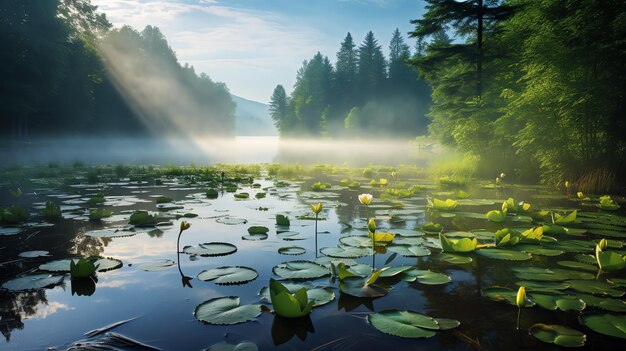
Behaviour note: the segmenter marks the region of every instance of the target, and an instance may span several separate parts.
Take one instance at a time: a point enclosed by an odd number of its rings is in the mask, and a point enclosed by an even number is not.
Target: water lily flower
[[[190,228],[190,223],[189,223],[186,221],[182,221],[180,224],[180,232],[181,232]]]
[[[282,284],[274,279],[270,278],[270,282],[269,286],[270,290],[270,297],[275,313],[280,316],[288,318],[297,318],[305,316],[310,313],[314,303],[313,301],[309,301],[307,291],[304,287],[293,294]]]
[[[495,179],[495,183],[498,184],[502,183],[501,182],[501,178],[500,177],[496,177]]]
[[[369,194],[360,194],[358,197],[360,203],[366,206],[370,205],[373,200],[373,195]]]
[[[368,222],[368,230],[373,234],[375,233],[376,229],[376,224],[374,219],[372,218],[370,218]]]
[[[506,175],[503,171],[500,175],[500,178],[505,178]]]
[[[578,198],[582,199],[584,195],[583,192],[579,192],[581,191],[577,192],[577,194]]]
[[[314,204],[316,205],[312,204],[310,205],[311,209],[316,215],[320,213],[323,207],[322,203]]]
[[[569,181],[565,181],[565,188],[569,188]]]
[[[520,286],[517,293],[516,300],[516,304],[518,308],[521,308],[525,306],[526,298],[526,293],[525,288],[524,286]]]

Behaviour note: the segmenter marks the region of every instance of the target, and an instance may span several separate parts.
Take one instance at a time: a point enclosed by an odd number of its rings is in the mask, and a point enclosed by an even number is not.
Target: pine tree
[[[386,61],[382,52],[381,46],[378,43],[372,31],[369,31],[366,36],[358,51],[358,77],[359,85],[365,93],[363,97],[367,99],[373,96],[378,92],[382,90],[386,77]]]

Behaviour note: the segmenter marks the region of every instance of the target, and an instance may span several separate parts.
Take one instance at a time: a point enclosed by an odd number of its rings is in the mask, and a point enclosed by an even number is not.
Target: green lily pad
[[[586,303],[587,305],[607,311],[622,313],[626,313],[626,301],[619,299],[610,298],[606,297],[600,297],[592,295],[584,294],[578,294],[578,297]]]
[[[626,339],[626,316],[607,313],[589,312],[581,315],[579,319],[582,324],[595,331],[602,334],[624,339]]]
[[[523,245],[518,245],[513,248],[517,250],[536,255],[553,257],[554,256],[558,256],[564,253],[564,251],[556,249],[548,248],[536,245],[531,245],[521,244]]]
[[[19,257],[28,258],[34,258],[39,257],[50,256],[49,252],[44,250],[31,250],[33,251],[28,251],[22,252],[18,255]]]
[[[268,238],[268,234],[247,234],[249,235],[244,235],[242,236],[242,240],[254,241],[258,241],[265,240]]]
[[[539,323],[532,325],[529,329],[529,333],[536,338],[541,341],[565,347],[579,347],[584,346],[586,339],[586,335],[578,331],[565,326],[557,325],[549,325]]]
[[[223,256],[231,254],[237,251],[237,247],[233,244],[221,242],[212,242],[208,243],[204,243],[197,246],[185,246],[181,252],[191,255],[204,256],[206,257],[211,256]]]
[[[339,239],[339,242],[344,245],[354,247],[371,247],[373,243],[372,239],[371,238],[367,236],[356,235],[352,235],[350,236],[346,236]]]
[[[242,218],[230,217],[221,217],[216,219],[216,222],[219,223],[227,225],[238,225],[247,223],[247,220]]]
[[[535,267],[515,267],[513,269],[517,278],[525,280],[557,281],[562,281],[570,279],[594,279],[596,275],[586,272],[582,272],[573,270],[556,268],[546,269]]]
[[[252,226],[247,229],[249,234],[266,234],[269,232],[269,228],[262,226]]]
[[[395,252],[405,257],[417,257],[426,256],[430,255],[431,251],[427,248],[422,246],[410,245],[399,245],[393,244],[386,247],[389,251]]]
[[[240,305],[240,298],[235,296],[230,296],[228,297],[220,297],[211,299],[204,302],[197,306],[194,312],[195,317],[199,320],[208,324],[225,325],[229,325],[247,322],[259,316],[262,312],[261,305],[257,304]]]
[[[482,294],[487,297],[495,301],[506,302],[513,306],[517,306],[516,300],[517,296],[517,290],[513,290],[505,287],[493,286],[495,287],[486,288],[482,290]],[[527,298],[525,302],[525,307],[532,307],[536,303]]]
[[[111,228],[107,229],[102,229],[89,231],[84,233],[84,235],[93,237],[102,238],[112,238],[127,237],[132,236],[136,234],[136,232],[125,230],[122,228]]]
[[[95,261],[94,264],[97,268],[97,272],[102,272],[109,271],[121,268],[123,266],[123,262],[121,260],[110,258],[102,258]]]
[[[212,281],[216,284],[221,285],[227,285],[244,284],[250,282],[258,277],[258,272],[251,268],[243,266],[225,266],[203,271],[198,274],[198,279],[205,281]]]
[[[474,260],[471,257],[458,255],[459,254],[445,253],[441,253],[430,257],[434,259],[446,262],[452,264],[465,264],[470,263]]]
[[[557,308],[563,311],[575,311],[579,312],[586,308],[586,303],[576,296],[558,295],[532,293],[529,294],[530,300],[537,304],[539,306],[546,309],[555,311]]]
[[[277,233],[277,237],[280,239],[288,241],[303,240],[305,240],[311,238],[311,235],[297,232],[293,231],[285,231]]]
[[[371,248],[352,247],[346,246],[348,247],[325,247],[319,250],[321,253],[327,256],[335,258],[358,258],[368,256],[372,254],[373,252]]]
[[[529,253],[516,251],[507,250],[494,248],[488,248],[486,249],[481,249],[476,251],[478,254],[488,258],[494,259],[505,260],[519,261],[526,260],[530,259],[532,257]]]
[[[282,247],[278,249],[278,253],[280,254],[287,255],[300,255],[305,253],[307,249],[297,246],[285,246],[287,247]]]
[[[29,275],[16,278],[7,281],[2,284],[2,288],[7,290],[14,291],[23,291],[36,290],[54,286],[62,283],[64,279],[64,275],[34,274],[36,275]]]
[[[284,262],[272,268],[273,273],[285,279],[293,279],[297,280],[302,279],[315,279],[330,275],[330,270],[323,266],[314,262],[304,260],[296,261]]]
[[[592,272],[596,272],[598,269],[598,267],[594,266],[584,263],[576,261],[558,261],[557,264],[564,267],[583,270]]]
[[[368,277],[352,276],[340,280],[339,287],[342,293],[356,297],[368,298],[372,298],[381,297],[387,294],[389,289],[385,286],[377,284],[367,284]]]
[[[520,286],[524,286],[529,291],[543,291],[564,290],[570,287],[570,285],[564,282],[560,281],[553,282],[549,281],[540,281],[528,280],[519,281],[514,284]]]
[[[429,271],[431,270],[420,270],[413,268],[414,269],[407,270],[403,272],[403,280],[411,282],[416,281],[423,284],[432,285],[446,284],[452,281],[451,277],[445,274]]]
[[[327,304],[335,299],[335,294],[331,288],[327,287],[321,287],[308,284],[302,284],[287,282],[282,282],[283,286],[285,286],[292,294],[298,291],[303,288],[307,291],[307,294],[309,302],[312,302],[314,307],[321,306]],[[259,291],[259,295],[265,300],[269,302],[270,298],[269,287],[264,287]]]
[[[39,266],[39,270],[51,272],[69,272],[70,270],[70,264],[72,260],[70,259],[61,259],[59,260],[55,260],[42,264]]]
[[[617,287],[604,282],[599,281],[583,280],[570,280],[566,282],[571,285],[571,289],[581,292],[585,293],[589,293],[599,295],[607,295],[613,297],[620,297],[624,295],[624,291],[621,290]]]
[[[143,262],[136,265],[137,268],[148,272],[153,272],[164,271],[172,268],[176,266],[176,262],[168,259],[158,259],[151,261]]]
[[[433,330],[443,330],[452,328],[459,325],[458,321],[443,319],[438,320],[428,316],[411,311],[387,310],[368,315],[367,319],[370,324],[381,332],[388,334],[405,338],[429,338],[436,334]]]
[[[259,349],[257,345],[251,342],[245,341],[235,344],[225,343],[227,342],[221,342],[213,345],[203,351],[258,351]]]

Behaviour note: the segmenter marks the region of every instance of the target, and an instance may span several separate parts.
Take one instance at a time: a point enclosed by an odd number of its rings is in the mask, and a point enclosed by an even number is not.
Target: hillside
[[[276,136],[278,133],[269,114],[269,106],[265,104],[243,98],[235,95],[231,95],[234,101],[237,105],[235,112],[236,119],[235,128],[235,135],[242,135],[247,136],[251,135],[258,136]]]

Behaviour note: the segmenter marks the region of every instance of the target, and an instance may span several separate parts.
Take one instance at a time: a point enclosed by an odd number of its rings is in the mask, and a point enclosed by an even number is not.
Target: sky
[[[421,0],[92,0],[117,28],[127,24],[141,31],[146,25],[158,26],[182,64],[187,63],[195,67],[197,73],[204,72],[216,81],[224,82],[233,94],[252,100],[267,103],[276,85],[281,83],[290,94],[295,82],[296,72],[305,59],[310,59],[318,50],[334,62],[341,43],[349,31],[358,47],[368,30],[372,30],[386,55],[392,32],[398,28],[411,48],[415,43],[414,39],[407,38],[407,33],[414,28],[409,21],[421,17],[425,7]]]

